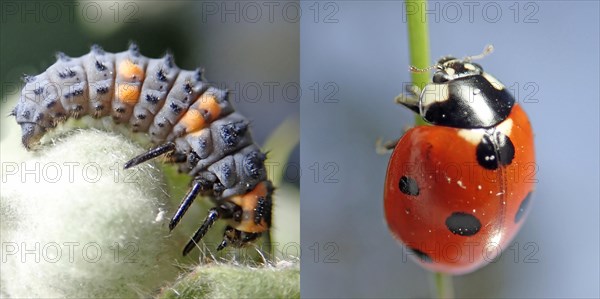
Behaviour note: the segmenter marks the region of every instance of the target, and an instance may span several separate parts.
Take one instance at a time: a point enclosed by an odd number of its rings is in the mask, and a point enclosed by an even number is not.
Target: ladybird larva
[[[210,85],[203,78],[201,68],[193,71],[178,69],[170,53],[159,59],[148,58],[141,55],[137,46],[133,43],[126,52],[110,53],[95,44],[88,54],[73,59],[59,52],[56,62],[40,75],[25,77],[25,84],[18,103],[11,113],[22,128],[22,144],[29,150],[38,143],[45,133],[70,117],[77,118],[88,115],[94,118],[110,117],[117,123],[128,125],[133,132],[148,132],[154,147],[125,163],[126,169],[160,156],[165,155],[183,171],[192,177],[191,186],[169,223],[170,231],[174,229],[197,195],[211,196],[215,204],[202,224],[185,247],[183,254],[189,253],[203,237],[216,220],[223,219],[228,221],[219,250],[229,245],[239,247],[253,241],[270,229],[273,186],[268,179],[264,163],[266,156],[253,140],[249,127],[249,120],[235,111],[228,99],[228,92]]]

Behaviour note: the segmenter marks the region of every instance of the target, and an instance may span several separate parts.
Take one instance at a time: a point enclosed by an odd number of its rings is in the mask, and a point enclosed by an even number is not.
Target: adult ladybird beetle
[[[532,128],[525,112],[503,85],[491,75],[483,71],[481,66],[472,62],[474,56],[461,59],[443,57],[432,68],[436,69],[431,82],[420,91],[413,87],[413,96],[398,96],[397,102],[419,114],[430,125],[418,126],[407,131],[395,146],[388,165],[384,194],[384,206],[387,223],[393,235],[409,249],[408,253],[427,269],[452,274],[464,274],[479,268],[496,258],[520,229],[528,210],[534,185],[535,164],[533,134]]]

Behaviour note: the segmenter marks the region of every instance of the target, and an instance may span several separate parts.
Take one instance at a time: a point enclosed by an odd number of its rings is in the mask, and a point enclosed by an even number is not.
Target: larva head
[[[22,143],[28,151],[35,145],[39,143],[39,141],[45,132],[44,128],[34,123],[20,123],[22,131]]]
[[[46,132],[45,128],[33,121],[31,118],[32,113],[31,110],[27,110],[19,109],[20,107],[19,105],[12,110],[11,116],[15,116],[17,123],[21,126],[22,134],[22,143],[28,151],[31,149],[33,145],[37,144],[42,137]]]
[[[33,146],[37,144],[42,137],[50,127],[48,115],[51,115],[50,111],[55,111],[57,107],[58,98],[55,92],[48,87],[47,80],[42,76],[24,76],[23,79],[26,84],[22,89],[19,101],[10,114],[15,117],[17,123],[21,126],[22,134],[22,143],[29,151]]]
[[[21,126],[22,134],[22,143],[28,151],[31,149],[33,145],[37,144],[46,131],[46,130],[39,122],[43,116],[43,114],[37,111],[37,107],[22,97],[17,106],[12,111],[10,115],[15,117],[17,122]]]

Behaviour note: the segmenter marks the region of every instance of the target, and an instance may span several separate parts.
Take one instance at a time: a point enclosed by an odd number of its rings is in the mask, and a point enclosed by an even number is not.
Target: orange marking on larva
[[[116,97],[122,102],[130,105],[134,105],[138,102],[140,93],[140,87],[137,85],[125,83],[121,83],[123,84],[118,84],[118,85],[116,89]]]
[[[220,114],[221,110],[221,109],[215,96],[211,94],[205,94],[200,97],[199,109],[201,109],[206,110],[209,114],[209,121],[211,122],[218,118]]]
[[[242,221],[238,223],[232,223],[232,226],[241,231],[254,233],[263,232],[268,229],[267,224],[263,219],[258,225],[254,221],[254,210],[260,197],[266,197],[268,191],[265,182],[261,182],[251,191],[245,194],[231,197],[230,201],[241,207],[244,215]],[[251,216],[247,219],[245,219],[246,214],[247,215]]]
[[[181,120],[180,122],[186,129],[186,133],[189,133],[197,131],[205,127],[206,123],[205,119],[199,111],[195,109],[189,109],[184,115]]]
[[[144,76],[145,74],[143,69],[139,66],[135,64],[130,60],[128,59],[124,59],[119,65],[118,70],[118,74],[124,78],[129,79],[134,79],[141,80]]]

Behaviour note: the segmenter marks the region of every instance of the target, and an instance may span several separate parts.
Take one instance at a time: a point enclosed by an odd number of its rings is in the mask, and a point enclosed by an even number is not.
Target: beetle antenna
[[[410,67],[409,65],[409,71],[415,73],[421,73],[430,71],[432,69],[439,67],[439,65],[437,64],[435,64],[428,67],[421,69],[411,65]]]
[[[463,59],[465,61],[469,62],[469,61],[481,59],[490,54],[493,52],[494,48],[492,44],[488,44],[483,50],[482,53],[478,54],[479,55],[468,56]]]

